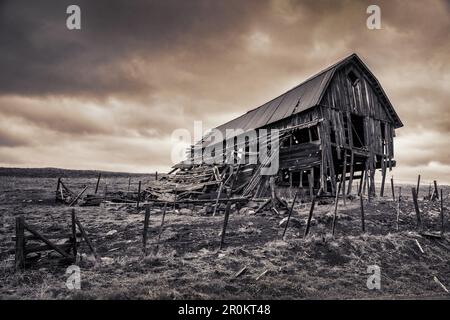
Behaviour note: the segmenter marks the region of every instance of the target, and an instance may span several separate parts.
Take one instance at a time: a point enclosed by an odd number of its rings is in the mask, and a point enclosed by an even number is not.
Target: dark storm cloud
[[[262,3],[255,6],[256,1],[172,1],[86,1],[75,1],[81,7],[82,23],[82,30],[72,31],[66,28],[66,9],[73,1],[19,1],[3,1],[0,14],[0,69],[2,73],[0,80],[0,92],[14,94],[39,95],[58,94],[98,96],[123,93],[150,92],[152,88],[135,68],[130,60],[140,56],[149,60],[155,59],[159,56],[190,49],[195,46],[197,50],[209,51],[215,38],[226,41],[225,37],[233,37],[235,31],[249,23],[249,13],[257,14],[258,10]]]

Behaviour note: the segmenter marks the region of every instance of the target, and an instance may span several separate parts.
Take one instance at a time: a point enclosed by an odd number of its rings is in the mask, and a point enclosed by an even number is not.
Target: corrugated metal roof
[[[299,85],[259,107],[252,110],[232,120],[221,125],[216,128],[225,133],[225,129],[242,129],[245,131],[260,128],[280,120],[318,105],[328,85],[336,70],[349,61],[349,60],[354,59],[365,68],[376,86],[380,88],[384,96],[389,111],[393,116],[397,127],[403,126],[400,120],[378,81],[373,75],[367,67],[356,54],[352,54],[327,68],[319,73],[311,77]]]

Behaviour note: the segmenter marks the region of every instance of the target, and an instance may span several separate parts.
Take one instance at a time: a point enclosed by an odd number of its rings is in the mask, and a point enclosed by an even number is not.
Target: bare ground
[[[192,211],[169,208],[157,255],[154,254],[162,216],[161,210],[152,211],[150,219],[149,242],[149,256],[143,257],[142,250],[143,212],[125,205],[76,208],[77,215],[91,237],[102,260],[101,265],[95,265],[92,256],[86,246],[82,245],[81,278],[81,290],[69,291],[64,284],[68,276],[65,272],[67,265],[61,265],[54,253],[41,256],[20,273],[14,270],[14,255],[7,252],[14,248],[14,217],[23,213],[27,222],[46,234],[70,232],[70,208],[53,203],[56,179],[0,177],[0,299],[381,299],[428,298],[449,299],[449,295],[433,278],[437,278],[450,289],[450,243],[447,232],[444,239],[429,239],[418,234],[410,193],[406,195],[401,207],[400,230],[396,230],[396,206],[388,196],[365,204],[366,220],[366,233],[361,233],[359,200],[347,201],[347,206],[339,205],[337,230],[335,238],[330,235],[333,207],[332,203],[317,205],[309,237],[302,239],[310,203],[296,205],[294,216],[301,226],[288,228],[285,240],[280,239],[283,231],[278,222],[287,215],[276,215],[268,211],[257,215],[249,208],[233,212],[230,217],[225,249],[218,251],[223,215],[207,216],[201,207]],[[423,211],[426,228],[430,231],[440,231],[439,203],[420,200],[420,207]],[[368,265],[378,265],[381,269],[381,290],[369,290],[366,285]],[[85,184],[95,186],[96,179],[75,178],[65,180],[75,190],[81,190]],[[128,184],[128,178],[108,178],[108,190],[125,190]],[[448,187],[444,187],[444,207],[448,206]],[[420,252],[415,240],[419,242],[425,253]],[[244,267],[245,271],[236,278],[236,273]],[[447,208],[444,216],[447,224],[448,214]],[[421,200],[428,189],[421,192]],[[142,183],[149,183],[146,176]],[[411,189],[404,186],[403,191]]]

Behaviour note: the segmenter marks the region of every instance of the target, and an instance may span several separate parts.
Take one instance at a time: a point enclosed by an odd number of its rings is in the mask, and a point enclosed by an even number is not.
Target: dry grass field
[[[450,289],[450,244],[448,231],[443,239],[431,239],[417,234],[415,213],[408,186],[402,186],[404,197],[401,207],[399,231],[396,230],[396,205],[389,196],[365,204],[366,232],[361,234],[359,199],[348,200],[346,206],[339,204],[335,238],[330,233],[334,206],[332,202],[317,204],[309,236],[302,239],[310,204],[305,202],[296,206],[294,216],[295,223],[291,223],[284,240],[280,239],[284,229],[278,224],[286,214],[277,215],[270,211],[254,214],[256,202],[230,214],[225,249],[218,250],[223,219],[223,213],[213,217],[202,207],[174,210],[169,206],[158,250],[155,254],[162,215],[161,209],[152,210],[150,217],[149,242],[149,254],[145,257],[142,253],[142,239],[144,211],[129,205],[102,205],[98,207],[75,207],[77,215],[89,234],[101,258],[101,264],[96,264],[85,244],[81,245],[81,290],[66,289],[66,265],[60,264],[57,254],[50,252],[34,258],[24,271],[16,272],[14,266],[13,239],[16,215],[24,215],[26,221],[45,234],[70,232],[70,207],[55,204],[54,197],[57,179],[2,176],[0,182],[0,299],[359,299],[450,298],[449,294],[433,279],[437,277],[446,287]],[[440,232],[439,202],[423,201],[423,195],[429,191],[424,189],[419,197],[425,228],[430,231]],[[381,290],[369,290],[366,285],[368,265],[378,265],[381,269]],[[97,178],[66,178],[66,183],[77,192],[89,185],[88,192],[92,193]],[[128,185],[128,177],[109,177],[107,190],[125,190]],[[444,187],[445,220],[448,228],[448,187]],[[136,183],[140,178],[145,186],[152,180],[149,176],[133,178],[132,188],[136,188]],[[417,247],[416,239],[420,244],[424,253]],[[236,276],[245,267],[244,272]]]

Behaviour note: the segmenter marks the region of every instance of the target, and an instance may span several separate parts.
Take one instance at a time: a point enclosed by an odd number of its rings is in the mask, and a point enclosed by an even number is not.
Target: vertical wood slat
[[[334,237],[336,224],[337,218],[337,213],[338,205],[339,195],[342,184],[342,178],[341,181],[339,183],[335,198],[335,203],[333,219],[332,224],[332,234]]]
[[[391,188],[393,201],[397,200],[395,198],[394,180],[393,177],[391,177]]]

